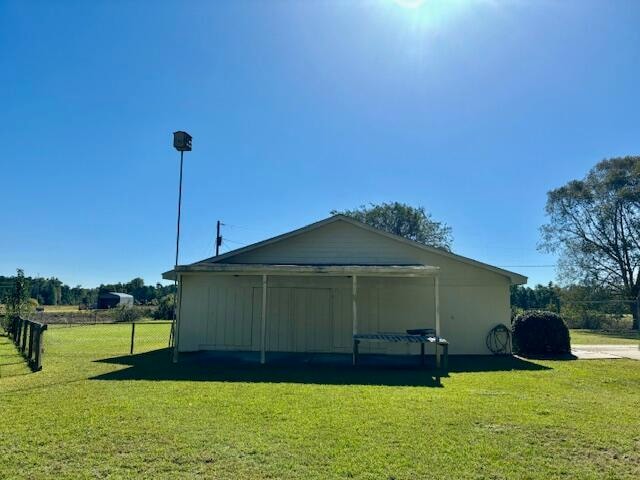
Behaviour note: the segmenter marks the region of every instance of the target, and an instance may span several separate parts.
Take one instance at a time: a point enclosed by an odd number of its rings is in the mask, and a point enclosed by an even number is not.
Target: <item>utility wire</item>
[[[497,265],[498,267],[503,268],[555,268],[558,266],[553,264],[549,264],[547,265]]]
[[[243,246],[249,245],[248,244],[243,242],[239,242],[239,241],[227,238],[225,238],[224,237],[223,242],[231,242],[231,243]]]

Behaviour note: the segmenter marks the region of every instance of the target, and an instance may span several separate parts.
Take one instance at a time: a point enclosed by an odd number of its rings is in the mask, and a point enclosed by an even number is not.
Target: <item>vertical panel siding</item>
[[[270,279],[267,322],[267,349],[273,351],[309,351],[350,352],[352,347],[351,334],[351,294],[349,278],[280,277]],[[180,329],[180,351],[188,351],[201,349],[260,350],[262,289],[260,277],[242,277],[195,274],[185,278],[183,288],[183,306]],[[451,341],[450,353],[486,354],[485,337],[490,328],[499,323],[509,323],[510,314],[508,280],[488,272],[481,283],[472,271],[468,277],[457,279],[450,277],[441,282],[441,313],[442,335]],[[388,279],[360,278],[358,282],[358,323],[360,332],[399,331],[419,327],[434,327],[433,279]],[[363,352],[394,353],[406,353],[408,346],[379,343],[363,343]],[[417,347],[412,347],[411,352],[417,352]],[[312,332],[308,338],[306,332]]]
[[[343,350],[347,351],[352,348],[352,311],[351,290],[347,288],[333,288],[332,293],[333,319],[333,327],[332,331],[333,337],[333,341],[332,345],[334,350]]]
[[[331,298],[331,289],[291,288],[292,312],[292,327],[296,340],[295,351],[305,352],[324,352],[333,350],[331,328],[333,324]]]
[[[415,262],[415,248],[401,244],[394,240],[368,231],[345,222],[336,222],[301,235],[242,254],[224,260],[230,263],[290,263],[297,264],[301,263],[320,264],[326,263],[349,264],[355,263],[376,264],[410,263]]]

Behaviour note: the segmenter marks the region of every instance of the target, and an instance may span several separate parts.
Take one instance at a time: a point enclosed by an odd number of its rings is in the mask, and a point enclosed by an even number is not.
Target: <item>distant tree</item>
[[[547,285],[537,285],[533,288],[525,286],[515,285],[511,286],[511,305],[522,310],[546,310],[558,313],[560,312],[560,303],[561,289],[556,285],[551,282]]]
[[[54,305],[58,304],[71,305],[94,305],[97,301],[98,293],[113,291],[132,294],[138,303],[147,304],[157,304],[161,298],[175,291],[174,285],[163,285],[159,283],[155,285],[144,285],[143,279],[139,277],[125,283],[120,282],[115,284],[101,285],[97,288],[84,288],[79,285],[72,287],[65,284],[55,277],[47,278],[38,277],[34,278],[22,276],[32,298],[42,305]],[[13,287],[18,277],[14,276],[0,276],[0,303]]]
[[[616,292],[621,296],[633,300],[637,299],[640,291],[640,156],[606,159],[591,169],[584,179],[571,181],[565,185],[549,192],[546,207],[549,222],[541,227],[542,239],[539,246],[541,250],[560,254],[559,266],[562,278],[587,285],[597,285]],[[640,324],[637,309],[632,308],[633,328],[638,329]]]
[[[6,327],[8,320],[14,317],[24,315],[29,312],[32,307],[30,300],[30,294],[29,283],[25,277],[22,269],[17,269],[17,274],[14,278],[14,282],[12,287],[3,300],[5,312],[5,322],[3,326]]]
[[[450,251],[453,240],[452,236],[451,227],[442,222],[433,220],[430,214],[425,211],[424,207],[414,207],[398,202],[364,205],[356,209],[343,211],[333,210],[331,214],[340,214],[350,217],[379,229],[395,234],[420,243]]]
[[[40,304],[47,305],[56,305],[62,303],[62,289],[63,285],[61,281],[54,277],[50,278],[30,278],[29,276],[28,281],[30,285],[30,289],[31,297],[36,299]]]
[[[157,319],[174,319],[175,301],[175,296],[173,293],[162,297],[159,301],[158,307],[153,316]]]

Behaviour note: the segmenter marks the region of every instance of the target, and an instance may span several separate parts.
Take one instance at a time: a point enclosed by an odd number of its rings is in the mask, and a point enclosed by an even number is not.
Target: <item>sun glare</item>
[[[414,9],[419,7],[423,5],[425,2],[425,0],[393,0],[396,4],[404,8],[410,9]]]
[[[442,28],[469,7],[469,0],[383,0],[386,5],[394,8],[398,17],[404,19],[401,21],[410,23],[413,30],[421,32],[431,32]]]

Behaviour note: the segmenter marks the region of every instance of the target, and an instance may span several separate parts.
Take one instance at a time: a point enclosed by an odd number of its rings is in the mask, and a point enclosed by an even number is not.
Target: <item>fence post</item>
[[[21,324],[19,318],[13,317],[11,320],[10,329],[11,327],[11,336],[14,343],[14,344],[19,345],[20,339],[20,332]]]
[[[34,329],[35,331],[34,325],[30,322],[28,322],[29,330],[28,350],[27,357],[30,363],[32,358],[34,343]]]
[[[21,336],[22,334],[21,341],[21,353],[24,353],[26,349],[27,344],[27,340],[28,322],[27,322],[23,319],[21,319]]]
[[[41,336],[40,329],[32,326],[32,342],[31,342],[33,346],[32,351],[32,355],[28,356],[28,361],[32,371],[37,371],[37,367],[36,367],[39,355],[39,351],[40,337]]]
[[[47,329],[47,325],[43,323],[37,330],[37,339],[35,356],[34,363],[34,370],[38,371],[42,369],[42,355],[44,348],[43,334]]]
[[[38,371],[42,369],[42,355],[44,348],[43,332],[47,329],[47,325],[28,319],[17,317],[12,320],[12,323],[15,327],[12,335],[16,346],[27,361],[30,367],[34,371]]]
[[[131,338],[130,351],[130,355],[132,355],[134,351],[134,347],[135,329],[135,322],[132,322]]]
[[[10,320],[10,325],[9,323],[10,331],[10,337],[16,345],[19,343],[19,322],[17,318],[13,317]]]

